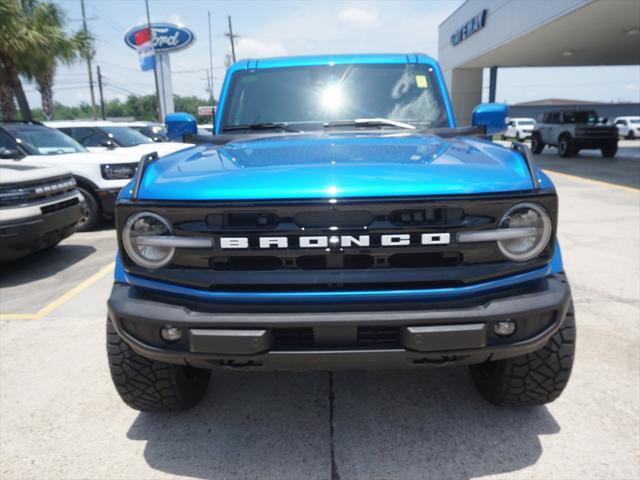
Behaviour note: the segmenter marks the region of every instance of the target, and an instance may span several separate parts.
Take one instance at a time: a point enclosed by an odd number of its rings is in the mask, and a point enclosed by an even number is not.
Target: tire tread
[[[116,332],[109,318],[107,324],[107,351],[111,376],[116,389],[123,401],[133,409],[150,412],[164,412],[184,410],[193,407],[205,393],[210,375],[210,370],[195,370],[195,379],[190,385],[180,381],[180,376],[187,367],[161,362],[143,357],[134,352],[131,348]]]

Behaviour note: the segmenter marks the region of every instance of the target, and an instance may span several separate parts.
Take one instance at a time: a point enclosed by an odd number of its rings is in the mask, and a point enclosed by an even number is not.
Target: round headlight
[[[174,248],[172,247],[149,245],[145,244],[144,237],[154,237],[172,235],[171,225],[164,218],[154,213],[148,212],[141,212],[133,215],[127,219],[123,228],[122,235],[122,242],[126,252],[131,259],[137,264],[145,268],[154,269],[160,268],[168,264],[171,260],[174,254]]]
[[[530,234],[502,240],[497,242],[500,250],[507,258],[514,261],[523,262],[536,257],[545,249],[551,237],[552,229],[552,224],[549,215],[542,206],[530,203],[523,203],[515,206],[508,210],[501,220],[499,226],[500,229],[528,229]]]

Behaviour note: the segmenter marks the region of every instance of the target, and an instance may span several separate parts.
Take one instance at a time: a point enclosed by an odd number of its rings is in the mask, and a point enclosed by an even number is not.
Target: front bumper
[[[82,208],[77,193],[65,201],[75,200],[73,204],[52,212],[4,222],[0,222],[0,262],[12,261],[56,243],[74,233],[82,214]],[[62,200],[59,204],[66,202]]]
[[[618,136],[608,137],[583,137],[577,136],[572,139],[571,143],[574,148],[583,149],[598,149],[617,144],[618,140]]]
[[[202,304],[199,309],[180,299],[157,298],[144,290],[124,284],[115,284],[108,302],[110,319],[119,335],[140,355],[169,363],[186,364],[202,368],[235,367],[275,370],[343,369],[432,366],[478,363],[521,355],[542,348],[562,324],[571,300],[571,292],[563,274],[550,276],[517,292],[502,293],[474,306],[454,300],[430,308],[422,304],[419,310],[409,304],[393,310],[384,304],[362,311],[336,311],[238,312],[213,311]],[[492,331],[496,321],[512,319],[517,325],[517,331],[510,337],[499,337]],[[161,328],[166,325],[182,328],[182,338],[176,343],[165,342],[160,335]]]

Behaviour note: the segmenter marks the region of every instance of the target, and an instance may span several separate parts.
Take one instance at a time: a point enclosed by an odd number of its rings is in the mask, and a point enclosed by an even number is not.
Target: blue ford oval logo
[[[174,51],[186,48],[195,41],[195,36],[192,31],[185,27],[174,24],[166,23],[152,23],[151,25],[153,46],[156,51],[161,52],[165,52]],[[125,41],[128,46],[135,49],[136,45],[135,36],[137,32],[147,28],[147,25],[140,25],[133,28],[125,34]]]

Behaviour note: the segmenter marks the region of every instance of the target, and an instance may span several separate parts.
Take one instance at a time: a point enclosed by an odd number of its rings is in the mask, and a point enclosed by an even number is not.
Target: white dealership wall
[[[640,64],[640,37],[639,33],[640,1],[636,0],[468,0],[439,26],[438,58],[453,102],[454,112],[458,125],[470,125],[472,109],[482,100],[482,68],[491,67],[622,65]],[[451,35],[486,8],[485,26],[455,45],[451,44]]]

